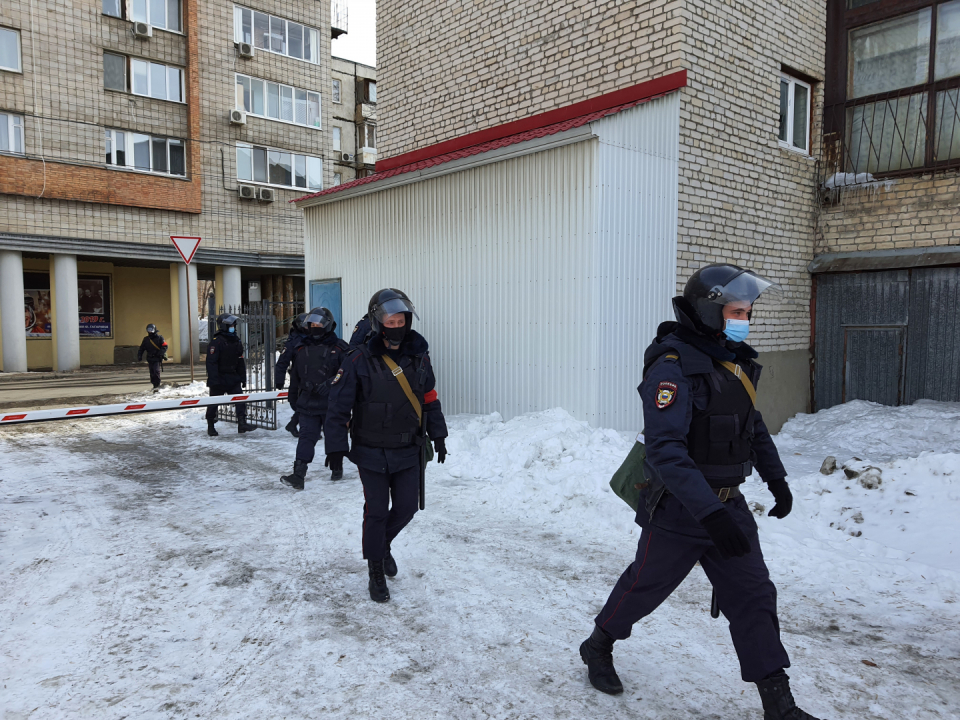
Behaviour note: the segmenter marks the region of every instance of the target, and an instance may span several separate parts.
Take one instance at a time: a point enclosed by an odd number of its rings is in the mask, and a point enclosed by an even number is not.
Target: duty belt
[[[753,472],[753,465],[751,461],[729,465],[715,465],[697,464],[697,467],[706,478],[745,478],[750,476]]]
[[[728,487],[717,488],[711,487],[711,491],[714,492],[722,503],[726,502],[731,499],[742,496],[742,493],[739,486],[734,486]]]
[[[390,445],[401,447],[413,445],[422,446],[424,442],[423,437],[418,433],[384,434],[364,431],[359,429],[351,430],[352,437],[361,444],[371,443],[371,447],[383,447],[382,443],[386,443]]]

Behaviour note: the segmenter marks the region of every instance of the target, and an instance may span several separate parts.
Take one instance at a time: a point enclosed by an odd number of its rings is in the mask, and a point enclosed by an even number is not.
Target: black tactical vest
[[[217,359],[218,369],[221,376],[239,376],[239,359],[243,354],[243,345],[239,338],[222,333],[218,333],[214,340],[216,344],[218,355]]]
[[[751,444],[754,434],[755,408],[741,380],[732,373],[715,364],[713,373],[704,376],[710,388],[710,399],[703,411],[694,407],[687,439],[688,452],[711,486],[724,487],[740,483],[752,473]]]
[[[326,411],[331,381],[339,368],[345,351],[348,347],[346,343],[339,339],[329,344],[304,344],[297,351],[294,362],[299,380],[299,392],[297,398],[297,410],[310,415],[325,415]]]
[[[423,444],[423,439],[420,432],[420,420],[399,382],[380,357],[371,354],[365,345],[358,351],[363,354],[369,370],[369,378],[361,377],[362,394],[354,408],[351,433],[354,442],[365,446],[379,448],[400,448]],[[424,404],[424,387],[426,376],[423,356],[401,355],[397,364],[403,372],[422,408]]]

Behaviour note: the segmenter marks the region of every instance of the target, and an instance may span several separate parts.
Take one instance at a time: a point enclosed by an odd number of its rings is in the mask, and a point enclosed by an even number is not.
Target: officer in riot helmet
[[[240,393],[246,382],[246,371],[243,343],[236,334],[238,319],[235,315],[225,313],[217,317],[217,332],[209,344],[206,359],[207,383],[211,396]],[[236,408],[239,434],[254,431],[256,427],[246,422],[247,403],[237,403]],[[207,406],[206,415],[209,436],[219,435],[214,425],[217,420],[217,405]]]
[[[793,500],[781,459],[754,401],[761,368],[755,351],[745,342],[754,308],[775,302],[781,290],[772,281],[732,264],[716,264],[701,268],[687,281],[683,294],[672,301],[677,322],[661,323],[655,340],[645,351],[643,379],[638,389],[642,400],[646,459],[636,522],[643,528],[635,561],[624,572],[595,621],[592,635],[579,648],[593,687],[611,695],[624,691],[611,659],[614,642],[630,636],[633,624],[654,611],[699,562],[714,588],[720,611],[725,615],[740,663],[742,680],[757,684],[766,720],[817,720],[796,706],[785,670],[790,664],[780,638],[775,586],[771,581],[760,548],[757,525],[739,486],[757,469],[776,501],[769,515],[783,519],[791,510]]]
[[[301,313],[292,320],[290,330],[282,352],[277,360],[274,377],[274,383],[275,389],[280,390],[284,389],[287,372],[299,344],[308,335],[303,325],[308,313]],[[287,397],[294,414],[284,428],[295,437],[299,437],[299,415],[297,410],[295,393],[290,392]]]
[[[166,361],[168,346],[162,335],[158,333],[155,324],[151,323],[146,326],[147,335],[143,339],[137,353],[137,362],[141,361],[146,354],[151,382],[153,386],[153,392],[158,393],[161,383],[162,362]]]
[[[447,428],[435,387],[436,382],[426,340],[410,326],[417,312],[409,298],[399,290],[386,288],[375,294],[367,308],[373,336],[349,354],[332,382],[326,417],[325,440],[326,453],[332,464],[347,456],[358,467],[365,498],[362,544],[363,554],[368,563],[369,593],[373,601],[386,602],[390,597],[385,577],[393,577],[399,572],[390,545],[418,510],[424,444],[433,440],[438,462],[445,461]]]
[[[303,322],[305,335],[296,348],[291,369],[290,398],[296,397],[296,408],[299,415],[300,428],[293,473],[280,477],[283,483],[297,490],[303,490],[307,468],[314,458],[316,445],[320,438],[328,403],[332,380],[336,375],[349,348],[346,342],[337,337],[335,333],[337,325],[330,310],[324,307],[317,307],[305,315]],[[343,475],[342,456],[327,461],[331,471],[331,480],[340,480]]]

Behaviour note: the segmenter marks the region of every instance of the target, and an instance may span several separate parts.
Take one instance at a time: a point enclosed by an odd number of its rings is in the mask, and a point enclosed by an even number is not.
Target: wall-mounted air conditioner
[[[147,39],[152,37],[152,26],[145,22],[133,22],[133,30],[135,37],[142,39]]]
[[[275,190],[270,188],[264,188],[260,187],[259,190],[258,198],[260,202],[270,203],[275,201]]]
[[[252,59],[255,54],[255,48],[252,43],[244,42],[239,42],[235,44],[238,48],[238,52],[241,58]]]
[[[342,153],[341,158],[342,162],[353,162],[354,160],[354,155],[347,153]]]
[[[239,195],[240,199],[253,200],[257,198],[257,187],[252,185],[245,185],[241,184],[239,187]]]
[[[229,111],[229,120],[231,124],[236,125],[246,125],[247,112],[240,110],[234,109]]]

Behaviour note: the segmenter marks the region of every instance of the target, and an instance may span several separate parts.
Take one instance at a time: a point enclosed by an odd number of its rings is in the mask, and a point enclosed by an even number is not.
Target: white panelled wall
[[[641,376],[643,351],[653,337],[658,323],[669,317],[676,265],[679,95],[675,93],[595,122],[584,140],[423,179],[379,189],[374,181],[366,193],[339,198],[334,194],[306,208],[306,279],[341,278],[344,325],[349,328],[364,314],[371,294],[382,286],[403,289],[416,304],[421,321],[413,325],[428,338],[445,413],[500,413],[507,419],[525,412],[561,407],[591,424],[637,431],[643,426],[636,388]]]

